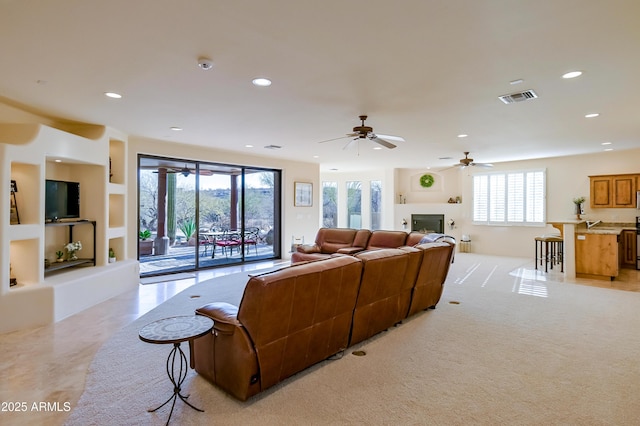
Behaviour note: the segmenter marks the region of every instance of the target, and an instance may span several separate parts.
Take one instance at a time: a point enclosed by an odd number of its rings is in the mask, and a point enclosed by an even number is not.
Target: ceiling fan
[[[161,166],[157,168],[165,168],[167,173],[178,173],[187,178],[190,174],[196,174],[196,168],[188,168],[186,164],[183,168],[178,168],[166,166]],[[209,176],[213,175],[213,170],[200,169],[198,173],[202,176]],[[154,173],[158,173],[157,169]]]
[[[465,167],[471,166],[475,166],[485,168],[489,168],[493,167],[493,164],[487,163],[480,163],[474,162],[474,158],[468,158],[469,152],[464,152],[465,158],[461,159],[459,163],[453,166],[454,167],[467,168]]]
[[[389,141],[392,140],[398,142],[403,142],[404,138],[398,136],[384,135],[380,134],[380,135],[373,133],[373,128],[365,125],[365,120],[367,119],[367,115],[362,115],[358,117],[361,121],[361,125],[353,128],[353,133],[350,133],[342,137],[321,141],[318,143],[324,143],[345,138],[353,138],[343,149],[345,149],[355,141],[358,141],[363,139],[367,139],[384,147],[391,149],[396,148],[396,145]]]

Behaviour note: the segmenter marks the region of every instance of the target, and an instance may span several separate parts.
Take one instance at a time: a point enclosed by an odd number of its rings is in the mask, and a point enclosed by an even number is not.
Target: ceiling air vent
[[[526,90],[526,91],[514,93],[506,95],[499,96],[499,98],[503,103],[508,104],[514,103],[521,102],[537,98],[537,94],[532,90]]]

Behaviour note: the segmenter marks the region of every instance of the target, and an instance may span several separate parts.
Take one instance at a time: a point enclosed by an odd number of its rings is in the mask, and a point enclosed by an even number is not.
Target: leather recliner
[[[320,228],[316,235],[315,243],[312,245],[300,245],[292,255],[291,260],[294,263],[305,261],[314,260],[326,259],[337,253],[344,254],[352,254],[364,250],[366,247],[372,231],[365,229],[335,228]]]
[[[191,342],[191,366],[200,374],[214,384],[243,401],[296,373],[348,347],[354,309],[358,295],[362,268],[362,261],[352,256],[340,256],[321,261],[301,263],[275,271],[251,277],[247,284],[239,307],[226,303],[211,303],[196,310],[197,314],[206,316],[214,320],[214,332]]]
[[[436,242],[420,244],[412,248],[414,250],[419,250],[421,254],[421,259],[413,288],[413,292],[410,305],[407,316],[413,315],[420,311],[435,307],[439,301],[443,292],[443,287],[450,267],[455,245],[448,242]]]

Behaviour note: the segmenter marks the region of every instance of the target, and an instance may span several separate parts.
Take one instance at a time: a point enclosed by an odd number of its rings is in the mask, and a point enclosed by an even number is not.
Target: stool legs
[[[545,265],[545,272],[548,272],[549,269],[553,270],[554,264],[560,264],[561,272],[564,272],[563,240],[559,239],[551,240],[541,237],[537,237],[535,240],[535,260],[534,262],[536,271],[538,268],[538,261],[541,267],[543,260]]]

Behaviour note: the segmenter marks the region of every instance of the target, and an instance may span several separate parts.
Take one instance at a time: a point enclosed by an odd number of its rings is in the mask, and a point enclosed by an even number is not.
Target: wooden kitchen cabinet
[[[637,232],[634,230],[624,230],[621,234],[621,255],[620,253],[622,267],[636,269],[637,243]]]
[[[638,186],[639,174],[626,174],[624,175],[614,175],[590,176],[590,204],[591,208],[636,208],[636,193]]]
[[[593,276],[608,277],[612,280],[619,274],[619,235],[613,234],[576,234],[575,239],[575,250],[576,274]]]

